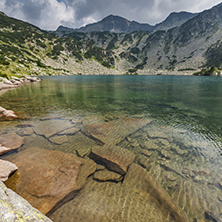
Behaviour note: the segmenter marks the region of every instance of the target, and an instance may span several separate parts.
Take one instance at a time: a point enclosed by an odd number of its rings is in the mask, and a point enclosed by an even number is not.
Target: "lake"
[[[132,152],[136,155],[134,162],[146,170],[149,174],[169,195],[174,203],[186,214],[190,221],[222,221],[222,112],[222,77],[166,76],[55,76],[51,77],[43,77],[43,82],[28,84],[0,95],[0,103],[2,107],[13,110],[22,118],[18,120],[0,122],[0,134],[13,131],[25,138],[21,151],[32,147],[38,147],[49,150],[56,150],[68,153],[80,153],[91,148],[96,140],[91,141],[89,137],[85,138],[84,130],[87,126],[102,127],[105,123],[108,128],[114,126],[113,131],[107,132],[107,136],[104,140],[100,135],[95,133],[94,137],[102,142],[117,145]],[[50,216],[53,221],[168,221],[172,221],[168,218],[160,218],[154,212],[151,217],[142,196],[136,197],[138,193],[135,189],[131,191],[122,190],[121,182],[98,182],[91,177],[87,180],[86,184],[77,197],[63,205]],[[61,141],[55,142],[46,139],[47,135],[41,136],[34,130],[43,122],[63,125],[69,119],[74,119],[81,123],[81,130],[74,134],[67,133],[68,139],[65,144]],[[21,132],[27,124],[36,133],[25,135]],[[11,161],[16,152],[2,157]],[[118,137],[115,126],[122,139],[117,141]],[[103,196],[107,202],[99,202]],[[130,193],[135,197],[129,199]],[[104,206],[109,203],[109,207]],[[124,204],[124,209],[120,210]],[[155,208],[150,211],[155,212]]]

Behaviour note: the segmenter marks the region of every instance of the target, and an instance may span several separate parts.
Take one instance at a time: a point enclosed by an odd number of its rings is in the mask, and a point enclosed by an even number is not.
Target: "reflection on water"
[[[169,76],[72,76],[68,77],[46,77],[41,83],[31,84],[7,92],[0,97],[0,104],[7,109],[12,109],[23,118],[12,122],[4,121],[0,122],[1,127],[0,134],[13,129],[26,140],[20,151],[33,146],[37,146],[45,149],[58,150],[68,153],[76,153],[80,156],[85,157],[89,154],[91,148],[100,141],[104,143],[108,142],[130,150],[136,154],[135,162],[147,170],[152,176],[168,193],[187,215],[190,221],[222,221],[222,163],[221,158],[222,150],[221,146],[222,138],[221,132],[222,126],[222,78]],[[74,214],[85,216],[81,209],[96,205],[97,209],[92,212],[95,221],[95,214],[99,215],[99,210],[104,204],[90,198],[90,194],[93,188],[95,196],[102,195],[110,199],[110,192],[120,193],[118,197],[114,195],[110,201],[117,204],[112,210],[117,211],[116,207],[122,203],[119,199],[123,192],[126,203],[126,209],[124,215],[125,221],[132,221],[133,209],[139,211],[141,217],[144,202],[135,198],[129,200],[119,184],[103,185],[93,180],[89,180],[80,195],[69,202],[52,214],[51,218],[55,221],[69,221],[68,218],[76,218],[72,221],[78,221]],[[112,221],[122,216],[111,217],[112,212],[110,207],[110,212],[102,218],[110,217]],[[24,133],[24,127],[14,127],[25,123],[29,126],[26,132],[31,133]],[[70,128],[70,122],[75,118],[75,126]],[[143,221],[146,221],[147,214],[143,213]],[[89,132],[93,135],[94,139],[87,136]],[[53,121],[53,128],[47,128]],[[2,158],[10,160],[10,155]],[[72,205],[76,210],[71,210]],[[136,117],[139,121],[133,121]],[[89,131],[93,129],[93,134]],[[88,199],[92,202],[84,201]],[[118,135],[121,139],[117,139]]]

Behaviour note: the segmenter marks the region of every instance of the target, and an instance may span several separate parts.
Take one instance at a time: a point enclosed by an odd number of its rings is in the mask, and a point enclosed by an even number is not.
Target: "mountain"
[[[0,76],[9,76],[13,74],[19,77],[21,74],[38,75],[70,74],[85,73],[97,73],[101,71],[103,73],[116,73],[115,69],[111,70],[110,68],[114,66],[114,56],[112,52],[95,46],[92,42],[81,40],[81,42],[71,37],[67,37],[59,38],[49,32],[44,31],[33,25],[7,16],[0,11]]]
[[[85,74],[116,74],[131,73],[148,74],[167,73],[187,71],[193,72],[196,70],[209,67],[215,65],[222,68],[222,3],[210,9],[197,14],[183,13],[185,12],[173,13],[164,21],[158,25],[159,29],[148,31],[134,31],[140,27],[139,23],[129,21],[117,16],[109,16],[100,22],[86,26],[78,31],[64,27],[59,27],[56,33],[44,31],[32,25],[22,21],[7,17],[4,13],[0,13],[0,74],[21,73],[37,74],[41,75],[46,74],[76,74],[80,73]]]
[[[59,36],[73,32],[81,32],[85,33],[94,32],[102,32],[107,31],[117,33],[129,33],[137,31],[144,31],[151,32],[159,30],[166,30],[181,25],[190,19],[197,15],[197,13],[181,12],[175,13],[177,12],[173,12],[162,22],[154,26],[147,24],[143,23],[139,23],[135,21],[130,21],[126,19],[119,16],[110,15],[106,17],[100,21],[92,24],[89,24],[85,26],[78,29],[74,29],[62,26],[59,26],[56,31],[56,34]]]
[[[181,11],[183,12],[174,12],[169,15],[164,21],[158,24],[156,24],[154,29],[155,31],[160,30],[167,30],[173,28],[177,26],[180,26],[190,19],[199,14],[197,13],[192,13]]]
[[[106,31],[118,33],[128,33],[136,31],[147,31],[151,32],[153,29],[155,27],[148,24],[142,24],[135,21],[130,21],[126,19],[119,16],[111,15],[109,15],[100,21],[92,24],[89,24],[84,27],[82,27],[78,29],[73,29],[71,30],[68,28],[61,26],[55,31],[60,32],[69,32],[71,31],[88,33],[89,32],[96,32],[100,31],[101,32]]]

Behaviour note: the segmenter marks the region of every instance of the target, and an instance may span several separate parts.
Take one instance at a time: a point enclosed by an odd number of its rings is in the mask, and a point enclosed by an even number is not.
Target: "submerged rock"
[[[58,144],[56,145],[61,145],[61,144],[69,142],[68,141],[68,137],[65,135],[61,136],[54,136],[49,138],[49,140],[53,143]]]
[[[73,135],[77,133],[80,129],[76,127],[71,127],[73,128],[65,129],[64,131],[57,133],[60,135]]]
[[[46,136],[44,137],[48,138],[61,132],[68,129],[73,128],[73,124],[68,120],[52,119],[50,120],[40,121],[39,124],[34,127],[34,132],[39,135]]]
[[[18,135],[14,132],[10,132],[12,133],[2,134],[0,136],[0,155],[2,155],[10,151],[18,148],[22,146],[24,142],[24,138]]]
[[[60,222],[68,221],[70,222],[91,221],[89,222],[105,221],[109,222],[113,221],[130,222],[136,221],[141,222],[153,221],[164,222],[168,221],[177,222],[183,222],[188,221],[185,216],[181,213],[180,208],[176,206],[166,192],[157,186],[155,182],[149,177],[148,172],[138,165],[133,163],[128,170],[123,183],[99,182],[95,180],[88,179],[85,186],[74,199],[69,201],[51,215],[51,219]]]
[[[11,119],[18,118],[18,116],[13,112],[15,111],[10,110],[6,110],[6,109],[0,106],[0,117],[7,119]]]
[[[109,144],[116,145],[124,139],[129,135],[151,122],[151,121],[147,119],[135,118],[122,118],[120,119],[119,119],[108,122],[87,125],[84,130],[85,134],[87,134],[97,139],[106,144]]]
[[[96,163],[89,159],[86,160],[79,158],[75,155],[69,153],[65,153],[57,151],[51,151],[38,148],[29,148],[16,154],[10,161],[16,164],[19,168],[18,172],[19,176],[17,179],[16,184],[13,180],[13,175],[7,182],[7,186],[11,188],[28,201],[36,208],[44,214],[50,214],[65,202],[73,198],[84,185],[87,177],[96,171]]]
[[[33,127],[28,127],[24,129],[23,134],[25,136],[29,136],[33,134],[34,132],[32,128]]]
[[[104,165],[109,169],[122,175],[124,175],[126,172],[130,164],[134,161],[135,157],[135,154],[134,154],[130,151],[126,149],[124,149],[118,146],[105,145],[103,146],[99,146],[93,147],[93,148],[90,154],[90,158],[91,158],[96,161],[96,162]]]
[[[18,169],[16,165],[12,163],[8,162],[10,161],[1,160],[0,158],[0,181],[5,182],[11,174],[17,170]]]
[[[41,222],[52,222],[52,221],[30,205],[27,201],[8,188],[0,181],[0,215],[1,221],[21,221],[32,222],[36,221]]]
[[[152,197],[153,201],[155,201],[158,208],[162,209],[162,213],[167,215],[167,214],[176,221],[181,222],[185,222],[188,220],[187,219],[180,209],[180,208],[175,205],[171,198],[164,189],[159,186],[152,178],[147,172],[147,171],[138,165],[136,164],[132,164],[129,168],[128,172],[125,176],[123,183],[123,186],[130,187],[131,189],[135,186],[138,191],[144,193],[144,196],[149,195]]]
[[[105,169],[106,170],[100,170],[94,173],[94,174],[93,178],[100,181],[113,181],[118,182],[122,180],[123,178],[124,177],[120,174],[110,171]]]
[[[137,159],[137,160],[139,164],[140,165],[144,168],[149,169],[150,167],[150,160],[146,157],[142,155],[139,155]]]

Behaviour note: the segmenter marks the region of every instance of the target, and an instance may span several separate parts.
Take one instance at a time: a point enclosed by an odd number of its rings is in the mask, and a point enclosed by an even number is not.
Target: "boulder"
[[[32,222],[36,221],[41,222],[52,222],[52,221],[37,210],[30,205],[27,201],[8,188],[0,181],[0,215],[1,221],[21,221]]]
[[[6,148],[8,147],[1,146],[1,143],[0,146],[0,156],[9,152],[13,149],[10,148]]]
[[[50,214],[65,202],[73,198],[84,185],[87,177],[95,172],[96,168],[96,163],[89,159],[86,160],[69,153],[65,153],[58,151],[53,151],[36,148],[30,148],[19,152],[15,155],[12,155],[10,161],[17,165],[19,169],[17,172],[18,175],[14,174],[7,182],[7,186],[15,191],[24,198],[29,201],[30,204],[39,210],[44,214]]]
[[[0,181],[5,182],[11,174],[17,170],[18,169],[16,165],[12,163],[8,162],[10,161],[1,160],[0,158]]]
[[[151,122],[151,120],[139,118],[122,118],[120,119],[119,119],[108,122],[94,124],[90,124],[85,127],[83,131],[86,134],[97,139],[106,144],[111,144],[116,145],[124,139],[129,135]]]
[[[3,78],[3,82],[6,84],[11,85],[13,84],[10,80],[4,79]]]
[[[2,134],[0,136],[0,155],[2,155],[10,151],[18,148],[22,146],[24,142],[24,139],[25,138],[21,137],[14,132],[10,132],[12,133]]]
[[[6,109],[0,106],[0,114],[4,112],[5,110],[6,112]]]
[[[13,112],[15,111],[10,110],[6,110],[3,112],[3,116],[6,118],[18,118],[18,116]]]
[[[99,146],[93,147],[93,148],[90,154],[90,158],[91,158],[97,162],[97,163],[105,165],[108,169],[123,175],[125,174],[130,164],[134,161],[135,157],[135,154],[134,154],[130,151],[126,149],[124,149],[118,146],[105,145],[103,146]]]
[[[18,118],[16,114],[15,115],[14,111],[10,110],[6,110],[6,109],[0,106],[0,116],[4,116],[3,117],[11,119],[12,118]]]
[[[118,182],[122,180],[123,178],[124,177],[120,174],[116,173],[112,171],[106,170],[107,169],[103,170],[100,170],[94,173],[93,178],[99,181],[113,181]]]

